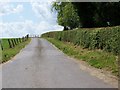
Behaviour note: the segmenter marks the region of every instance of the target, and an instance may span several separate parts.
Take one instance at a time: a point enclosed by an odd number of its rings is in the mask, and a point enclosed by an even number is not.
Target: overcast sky
[[[51,31],[55,31],[62,30],[63,28],[63,27],[58,25],[57,22],[57,15],[56,13],[51,11],[51,7],[52,3],[53,0],[39,0],[39,2],[34,1],[36,0],[24,2],[17,2],[8,0],[10,1],[8,2],[0,2],[0,32],[0,37],[6,38],[11,37],[21,37],[27,34],[39,34],[39,35],[43,33]]]

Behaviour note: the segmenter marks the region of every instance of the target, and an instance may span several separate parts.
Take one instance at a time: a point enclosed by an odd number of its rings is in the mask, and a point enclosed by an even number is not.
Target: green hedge
[[[82,29],[82,28],[75,30],[63,31],[49,32],[42,35],[42,37],[47,37],[54,38],[61,41],[70,42],[74,43],[74,45],[79,45],[84,47],[82,48],[88,48],[92,50],[95,49],[100,49],[105,50],[105,51],[114,53],[116,55],[120,54],[120,26],[116,26],[116,27],[99,28],[95,28],[87,29],[89,28],[84,29],[86,28]]]

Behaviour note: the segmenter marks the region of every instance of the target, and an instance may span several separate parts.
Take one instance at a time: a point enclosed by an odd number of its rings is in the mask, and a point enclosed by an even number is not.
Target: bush
[[[84,47],[84,48],[88,48],[93,50],[96,49],[100,49],[105,51],[114,53],[116,55],[120,54],[120,26],[115,26],[117,27],[111,27],[101,28],[83,29],[81,28],[77,30],[61,31],[55,32],[51,32],[43,34],[42,37],[49,37],[54,38],[58,40],[67,42],[71,42],[75,45],[80,45]]]

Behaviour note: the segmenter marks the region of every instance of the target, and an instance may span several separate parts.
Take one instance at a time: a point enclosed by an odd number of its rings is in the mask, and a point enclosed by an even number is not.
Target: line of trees
[[[120,25],[120,2],[54,2],[52,6],[54,7],[52,7],[55,12],[56,10],[58,14],[57,19],[59,25],[64,26],[64,30],[72,29],[78,27],[89,28],[98,27],[115,26]]]

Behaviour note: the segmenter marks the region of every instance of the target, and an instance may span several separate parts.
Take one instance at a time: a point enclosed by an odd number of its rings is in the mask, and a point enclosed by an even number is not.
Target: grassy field
[[[116,56],[111,53],[106,52],[101,50],[93,50],[83,49],[83,47],[77,46],[74,45],[74,44],[66,42],[61,41],[51,38],[45,38],[52,43],[58,48],[64,52],[64,53],[77,59],[85,61],[92,66],[96,68],[102,69],[108,71],[110,71],[113,75],[118,76],[118,65],[117,56]]]
[[[2,51],[2,55],[0,57],[2,57],[2,59],[0,59],[0,63],[1,61],[2,63],[7,61],[17,54],[17,52],[18,54],[20,50],[25,47],[25,45],[29,43],[30,41],[30,39],[27,40],[27,41],[20,43],[13,48],[9,48],[9,45],[7,39],[2,39],[2,41],[4,49],[3,52],[1,49],[0,51]]]

